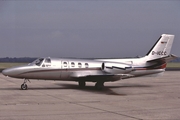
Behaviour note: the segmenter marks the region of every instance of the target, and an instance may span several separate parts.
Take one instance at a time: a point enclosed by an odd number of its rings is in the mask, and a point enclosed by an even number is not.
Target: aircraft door
[[[69,62],[67,61],[62,61],[61,64],[61,69],[62,69],[60,74],[60,78],[63,79],[68,79],[69,75],[68,68],[69,70]]]

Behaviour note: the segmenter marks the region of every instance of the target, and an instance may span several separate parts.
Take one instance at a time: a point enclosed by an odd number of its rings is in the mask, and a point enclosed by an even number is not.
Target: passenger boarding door
[[[68,79],[69,75],[68,68],[69,70],[69,62],[67,61],[62,61],[61,64],[61,69],[60,78],[63,79]]]

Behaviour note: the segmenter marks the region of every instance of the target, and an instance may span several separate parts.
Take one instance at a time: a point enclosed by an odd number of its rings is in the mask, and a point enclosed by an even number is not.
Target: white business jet
[[[28,87],[26,83],[31,79],[45,80],[68,81],[74,81],[78,82],[81,88],[85,87],[86,82],[96,82],[95,87],[98,89],[102,89],[104,86],[104,82],[112,82],[124,79],[149,75],[157,75],[165,71],[166,66],[167,62],[168,62],[178,57],[174,55],[170,54],[170,53],[174,38],[174,35],[166,34],[162,34],[158,40],[146,55],[146,56],[140,58],[122,59],[95,59],[91,60],[85,59],[75,59],[53,58],[48,57],[46,58],[40,58],[29,64],[24,66],[20,66],[6,69],[2,71],[2,75],[3,74],[10,77],[24,79],[24,83],[20,86],[22,90],[27,90]]]

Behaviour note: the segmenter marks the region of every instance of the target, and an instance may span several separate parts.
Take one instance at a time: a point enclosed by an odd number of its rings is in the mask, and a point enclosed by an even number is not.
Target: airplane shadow
[[[113,86],[108,85],[104,86],[105,87],[101,90],[97,90],[94,86],[86,86],[86,87],[82,89],[81,87],[80,89],[78,85],[70,84],[55,84],[58,85],[63,86],[62,90],[63,89],[74,89],[83,91],[92,92],[100,94],[115,95],[125,96],[128,94],[126,94],[124,90],[124,92],[120,90],[119,90],[117,93],[114,89],[118,88],[116,89],[127,88],[140,88],[147,87],[151,87],[150,85],[146,85],[134,84],[124,84]]]
[[[79,86],[75,84],[68,84],[56,83],[55,84],[59,86],[57,87],[41,87],[43,86],[39,87],[29,87],[28,90],[53,90],[68,89],[80,90],[81,91],[92,92],[98,94],[114,95],[126,96],[127,95],[126,91],[123,90],[115,91],[116,87],[117,89],[128,88],[140,88],[142,89],[144,87],[151,87],[150,85],[146,85],[134,84],[123,84],[114,86],[106,85],[102,90],[98,90],[93,86],[87,86],[82,89],[83,88],[79,88]],[[22,90],[18,87],[14,87],[12,88],[0,88],[0,90]]]

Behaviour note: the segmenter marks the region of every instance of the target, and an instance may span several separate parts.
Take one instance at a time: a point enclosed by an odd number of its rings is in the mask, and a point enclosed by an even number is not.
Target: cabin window
[[[75,63],[73,62],[71,62],[71,67],[75,67]]]
[[[45,60],[46,63],[51,63],[51,59],[48,58],[46,59]]]
[[[82,66],[82,64],[80,63],[78,63],[78,67],[81,68]]]
[[[85,63],[85,68],[88,68],[89,66],[89,64],[87,63]]]
[[[63,62],[64,67],[67,67],[67,62]]]

